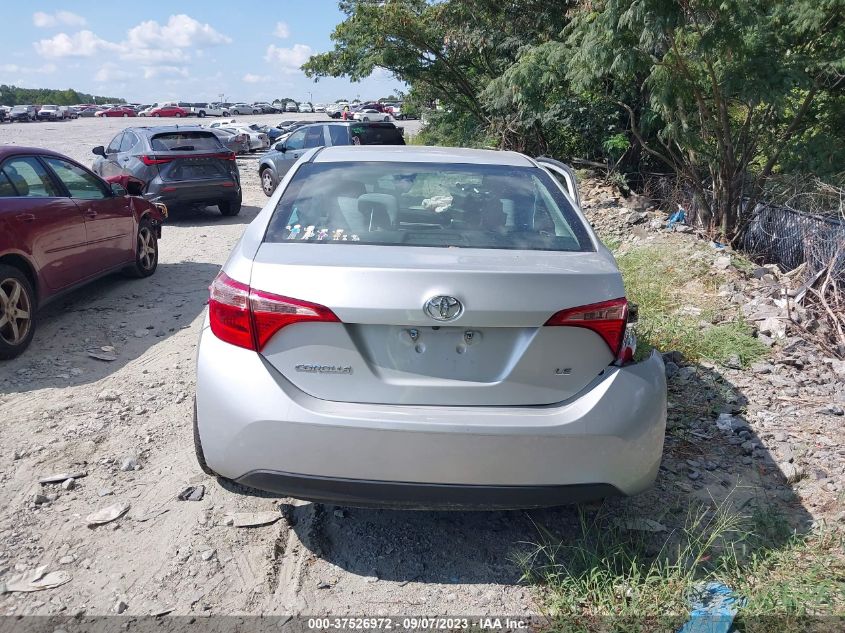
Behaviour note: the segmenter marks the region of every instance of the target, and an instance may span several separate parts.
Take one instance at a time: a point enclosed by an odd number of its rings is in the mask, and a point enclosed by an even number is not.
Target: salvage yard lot
[[[20,358],[0,365],[0,548],[3,577],[43,565],[70,573],[70,581],[54,590],[0,596],[0,614],[109,614],[123,601],[129,614],[171,613],[494,614],[550,613],[555,616],[611,614],[624,604],[630,613],[683,614],[686,588],[704,576],[720,578],[748,597],[750,613],[816,610],[842,613],[842,549],[832,525],[841,522],[844,466],[842,379],[816,354],[796,344],[794,352],[767,354],[755,344],[749,359],[762,363],[754,370],[719,365],[720,358],[671,358],[669,426],[663,467],[654,489],[635,499],[532,512],[405,512],[347,509],[254,496],[205,476],[195,464],[191,434],[194,352],[211,280],[245,227],[266,201],[255,173],[256,156],[239,157],[245,204],[240,217],[223,218],[213,209],[176,213],[164,227],[159,270],[147,280],[104,279],[57,302],[43,312],[32,347]],[[709,246],[690,248],[691,236],[656,234],[623,246],[631,273],[664,278],[667,288],[682,282],[665,248],[695,259],[707,302],[727,283],[741,296],[749,277],[741,270],[719,270]],[[48,147],[91,165],[91,147],[105,144],[124,126],[176,123],[141,119],[82,119],[71,122],[0,125],[0,143]],[[620,204],[598,189],[582,192],[600,234],[624,242],[625,234],[612,235]],[[111,524],[89,529],[85,517],[116,502],[130,503],[128,514]],[[229,523],[235,513],[268,511],[280,519],[264,527],[238,528]],[[697,327],[709,310],[691,292],[666,307],[704,316],[682,320]],[[40,477],[70,471],[87,471],[71,490],[37,484]],[[320,115],[268,115],[236,118],[247,123],[324,117]],[[202,501],[177,501],[177,494],[188,485],[205,485]],[[104,346],[114,346],[117,359],[106,363],[87,354]],[[633,277],[628,285],[653,293],[653,286]],[[407,136],[418,129],[418,122],[403,122]],[[744,333],[736,309],[729,316]],[[719,308],[719,326],[729,312]],[[671,558],[680,547],[682,562]]]

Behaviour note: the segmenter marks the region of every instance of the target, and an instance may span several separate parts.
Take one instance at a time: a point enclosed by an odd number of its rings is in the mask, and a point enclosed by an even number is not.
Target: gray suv
[[[242,194],[235,154],[226,148],[212,131],[198,126],[130,127],[117,134],[107,147],[99,146],[92,150],[97,156],[92,169],[103,178],[126,177],[143,182],[143,189],[138,193],[151,201],[165,203],[168,207],[184,205],[216,205],[224,216],[236,216],[241,208]]]
[[[323,146],[352,145],[405,145],[402,130],[389,122],[372,122],[348,121],[313,124],[300,127],[263,156],[258,168],[262,189],[266,196],[271,196],[281,179],[299,158],[311,148]]]

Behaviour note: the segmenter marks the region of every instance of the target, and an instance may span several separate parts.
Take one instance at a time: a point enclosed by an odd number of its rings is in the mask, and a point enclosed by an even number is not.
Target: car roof
[[[0,145],[0,161],[11,155],[40,155],[53,156],[65,159],[69,159],[66,155],[47,149],[34,147],[11,145]]]
[[[534,167],[535,163],[524,155],[517,152],[449,147],[388,145],[371,145],[349,146],[339,145],[324,148],[313,156],[313,162],[358,162],[362,161],[385,162],[406,162],[474,164],[487,164]]]

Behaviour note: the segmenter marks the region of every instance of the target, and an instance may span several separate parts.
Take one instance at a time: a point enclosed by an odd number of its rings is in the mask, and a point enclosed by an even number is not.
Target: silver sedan
[[[518,153],[431,147],[336,147],[311,149],[293,166],[243,236],[211,286],[208,315],[199,341],[194,436],[198,462],[206,472],[252,487],[300,498],[341,504],[410,507],[536,507],[641,491],[652,485],[660,464],[666,419],[666,387],[662,359],[655,353],[635,363],[632,313],[617,265],[581,214],[573,172],[555,161],[536,161]]]

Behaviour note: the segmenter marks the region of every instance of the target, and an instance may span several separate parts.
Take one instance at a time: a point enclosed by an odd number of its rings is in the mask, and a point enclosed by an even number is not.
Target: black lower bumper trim
[[[613,485],[600,483],[551,486],[500,486],[411,483],[316,477],[271,471],[253,471],[237,479],[238,484],[304,500],[351,506],[426,509],[508,509],[549,507],[598,499],[622,494]]]

